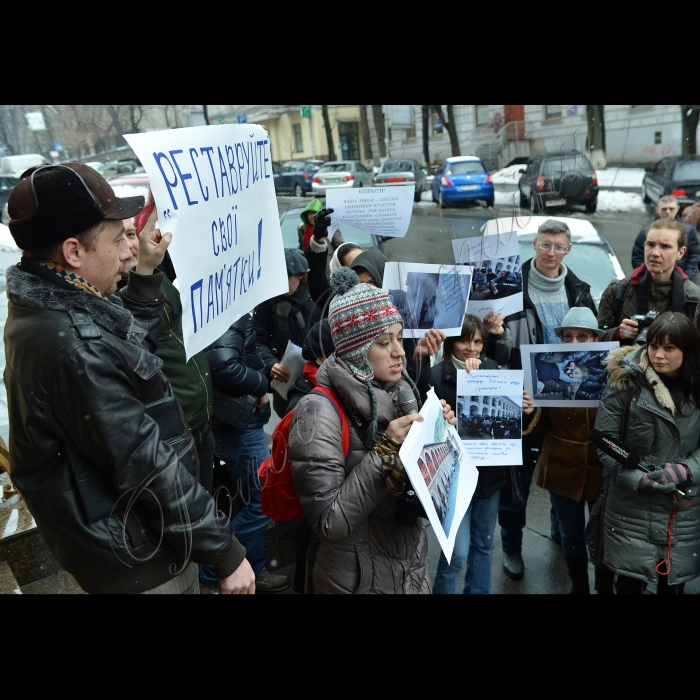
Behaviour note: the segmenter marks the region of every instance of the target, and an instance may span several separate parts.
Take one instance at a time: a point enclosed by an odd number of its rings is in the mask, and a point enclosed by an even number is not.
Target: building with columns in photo
[[[469,397],[458,397],[458,415],[479,415],[484,417],[497,418],[521,418],[521,407],[509,398],[505,396],[471,396]]]

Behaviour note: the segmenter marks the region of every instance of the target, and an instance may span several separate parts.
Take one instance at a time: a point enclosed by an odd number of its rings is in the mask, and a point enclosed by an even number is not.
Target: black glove
[[[314,238],[320,242],[322,239],[328,236],[328,228],[331,224],[330,214],[335,211],[332,209],[322,209],[314,215],[314,225],[313,232]]]

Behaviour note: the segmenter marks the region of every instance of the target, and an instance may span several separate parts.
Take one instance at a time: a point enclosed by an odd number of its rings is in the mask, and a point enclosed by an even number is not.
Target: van
[[[20,175],[29,168],[46,163],[48,164],[47,160],[44,156],[37,154],[24,154],[22,155],[7,156],[0,159],[0,171],[4,174],[9,174]]]

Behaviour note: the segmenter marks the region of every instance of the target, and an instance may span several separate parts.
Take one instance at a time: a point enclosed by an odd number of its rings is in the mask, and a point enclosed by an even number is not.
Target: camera
[[[395,513],[395,520],[400,523],[411,527],[415,526],[419,516],[427,519],[427,515],[419,498],[415,492],[407,476],[404,491],[398,496]]]
[[[639,333],[635,342],[646,343],[648,329],[654,320],[659,316],[659,312],[655,311],[649,311],[644,315],[640,314],[636,314],[630,317],[630,320],[637,322],[639,326]]]

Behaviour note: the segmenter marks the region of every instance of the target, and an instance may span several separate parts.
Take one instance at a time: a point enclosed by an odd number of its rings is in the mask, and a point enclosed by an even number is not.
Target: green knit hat
[[[318,199],[312,199],[307,205],[303,212],[299,215],[304,226],[309,225],[305,214],[309,211],[313,211],[315,213],[319,212],[322,208],[322,202]]]

